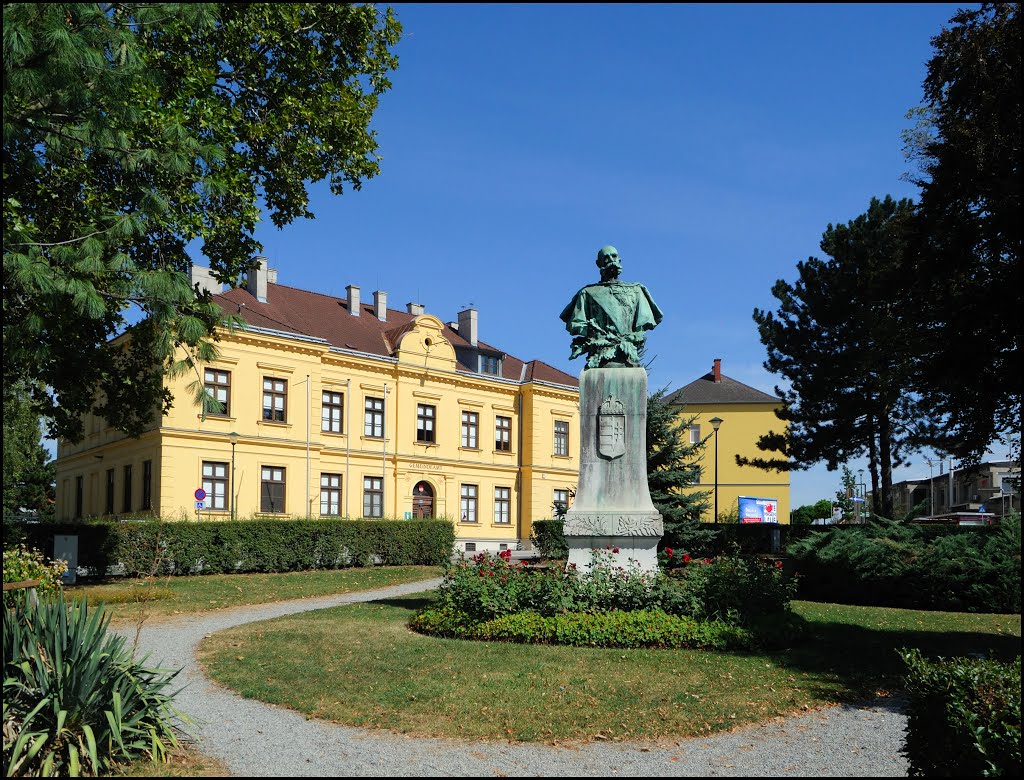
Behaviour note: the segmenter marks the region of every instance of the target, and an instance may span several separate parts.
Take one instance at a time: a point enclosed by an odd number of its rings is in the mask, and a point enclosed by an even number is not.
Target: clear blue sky
[[[383,96],[373,123],[379,137],[383,172],[358,191],[334,198],[323,184],[313,188],[314,219],[276,230],[268,221],[257,231],[281,283],[343,296],[346,284],[386,291],[392,309],[414,300],[446,321],[471,304],[478,309],[481,338],[523,359],[539,359],[576,375],[583,361],[568,361],[569,338],[557,316],[577,288],[596,279],[595,254],[602,245],[615,244],[623,259],[623,279],[646,283],[666,316],[649,338],[650,388],[677,388],[703,375],[720,356],[724,374],[770,393],[778,380],[763,369],[765,353],[751,315],[755,307],[775,309],[771,288],[777,278],[794,279],[796,262],[818,254],[821,234],[829,223],[844,222],[865,211],[872,196],[916,197],[917,189],[900,178],[908,169],[900,136],[908,109],[919,104],[931,40],[958,9],[954,4],[816,5],[412,5],[395,6],[404,29],[392,91]],[[793,507],[834,495],[840,477],[822,467],[791,476]],[[896,479],[928,473],[923,458]]]

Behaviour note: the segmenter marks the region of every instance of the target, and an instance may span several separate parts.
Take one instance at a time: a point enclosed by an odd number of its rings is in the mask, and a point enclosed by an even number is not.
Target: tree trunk
[[[888,519],[893,519],[892,472],[892,445],[891,441],[892,429],[891,422],[888,416],[887,408],[879,420],[879,437],[881,476],[881,515]]]

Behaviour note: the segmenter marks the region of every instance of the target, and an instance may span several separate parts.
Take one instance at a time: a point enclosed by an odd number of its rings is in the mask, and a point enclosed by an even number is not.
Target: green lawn
[[[411,613],[430,597],[424,596],[341,607],[237,627],[203,641],[199,657],[211,678],[247,696],[348,725],[386,728],[412,735],[532,741],[654,739],[696,735],[891,690],[899,684],[900,665],[895,648],[917,646],[932,654],[952,655],[980,651],[1005,656],[1020,653],[1020,616],[942,613],[797,602],[794,608],[811,623],[812,639],[786,651],[757,654],[694,651],[586,649],[445,640],[415,634],[405,626]]]
[[[102,584],[67,587],[64,591],[69,598],[88,600],[90,604],[105,602],[113,612],[113,620],[119,622],[163,617],[240,606],[361,591],[422,580],[440,576],[441,568],[420,566],[376,567],[323,571],[292,572],[277,574],[252,574],[169,577],[150,579],[117,580]]]

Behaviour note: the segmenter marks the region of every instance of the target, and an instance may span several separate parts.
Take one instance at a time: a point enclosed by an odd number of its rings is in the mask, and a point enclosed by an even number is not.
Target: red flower
[[[620,548],[616,547],[612,550],[613,553],[617,554],[619,553],[619,549]]]
[[[665,548],[666,555],[670,558],[673,557],[673,549],[671,548]]]
[[[780,561],[776,561],[774,566],[778,569],[782,569],[784,564]]]
[[[684,563],[689,563],[692,559],[690,555],[688,554],[684,554],[682,559]]]

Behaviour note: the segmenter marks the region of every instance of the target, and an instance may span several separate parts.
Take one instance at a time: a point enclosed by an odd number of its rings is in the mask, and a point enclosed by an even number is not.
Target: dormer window
[[[496,356],[480,355],[480,372],[482,373],[494,375],[500,375],[500,358]]]

